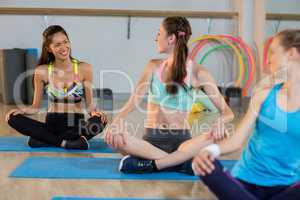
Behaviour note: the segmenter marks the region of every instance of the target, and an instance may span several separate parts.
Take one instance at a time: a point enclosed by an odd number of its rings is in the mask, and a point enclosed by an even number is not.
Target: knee
[[[129,136],[125,134],[122,136],[123,143],[124,144],[117,149],[124,152],[127,152],[128,148],[129,150],[132,145],[132,142],[131,144],[132,140],[136,139],[132,136]]]
[[[90,123],[95,123],[98,124],[96,123],[100,124],[105,127],[106,125],[106,123],[102,122],[101,117],[97,116],[93,116],[89,118],[88,121]]]
[[[215,168],[213,171],[213,172],[218,173],[223,173],[224,172],[224,168],[222,164],[221,164],[219,160],[218,161],[217,159],[213,161],[213,164]]]
[[[210,178],[216,178],[220,177],[220,174],[223,173],[224,173],[224,168],[222,164],[221,164],[219,160],[215,160],[213,163],[213,164],[215,168],[210,174],[207,174],[203,176],[199,176],[205,181],[206,180],[212,179]]]
[[[122,152],[122,154],[129,154],[130,151],[131,153],[133,142],[132,144],[132,139],[135,139],[131,136],[128,136],[124,135],[119,137],[117,143],[119,144],[113,148],[115,148],[120,152]]]
[[[8,121],[7,121],[9,125],[9,126],[14,127],[19,118],[21,114],[16,114],[16,115],[13,113],[12,112],[9,116]]]
[[[106,123],[102,123],[101,118],[97,116],[94,116],[88,119],[88,130],[92,132],[93,133],[97,134],[101,133],[104,129],[106,125]]]

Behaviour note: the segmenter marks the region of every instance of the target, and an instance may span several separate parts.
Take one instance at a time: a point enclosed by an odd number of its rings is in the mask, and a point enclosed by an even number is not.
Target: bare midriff
[[[78,103],[50,103],[48,110],[48,112],[65,113],[83,113],[82,101]]]
[[[166,129],[190,129],[188,121],[188,116],[189,112],[187,111],[182,111],[171,109],[166,108],[156,104],[149,102],[148,101],[147,108],[147,116],[144,125],[145,128]]]

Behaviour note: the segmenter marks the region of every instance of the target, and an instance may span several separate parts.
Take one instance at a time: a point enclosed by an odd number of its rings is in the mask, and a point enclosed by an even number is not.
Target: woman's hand
[[[123,148],[126,144],[126,136],[125,132],[126,132],[122,122],[120,121],[122,120],[115,120],[105,129],[104,136],[105,142],[112,147],[116,149],[118,149]]]
[[[103,124],[107,124],[108,121],[107,116],[104,112],[96,110],[94,110],[90,112],[90,115],[91,117],[95,116],[100,117],[101,121]]]
[[[224,121],[220,118],[218,118],[211,126],[211,136],[212,136],[214,140],[219,141],[229,137],[229,134],[225,127],[225,125]]]
[[[213,162],[215,159],[212,153],[206,150],[205,150],[201,152],[195,157],[194,158],[192,164],[193,172],[194,170],[195,175],[199,175],[204,176],[211,173],[215,168]]]

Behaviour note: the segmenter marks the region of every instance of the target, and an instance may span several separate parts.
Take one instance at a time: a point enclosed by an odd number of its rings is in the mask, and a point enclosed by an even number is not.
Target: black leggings
[[[43,142],[52,146],[60,146],[63,140],[74,140],[78,139],[81,135],[85,136],[88,140],[100,133],[101,133],[105,126],[101,121],[100,117],[94,116],[90,118],[86,122],[84,119],[84,114],[80,113],[47,113],[45,123],[29,118],[24,115],[20,114],[15,115],[11,114],[8,123],[10,126],[25,136],[29,136],[39,141]]]
[[[168,153],[171,153],[177,150],[180,145],[187,140],[191,139],[191,135],[189,130],[185,129],[160,129],[146,128],[146,132],[144,136],[143,137],[144,140],[164,151]]]
[[[300,200],[300,184],[295,184],[291,186],[278,186],[266,187],[253,184],[245,182],[241,180],[233,178],[229,173],[224,171],[223,167],[217,159],[214,163],[215,168],[212,173],[201,177],[201,178],[205,185],[207,185],[210,190],[217,196],[219,200]]]

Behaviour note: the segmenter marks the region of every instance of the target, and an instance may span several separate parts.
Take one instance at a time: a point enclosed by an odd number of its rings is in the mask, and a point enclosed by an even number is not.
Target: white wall
[[[120,70],[126,73],[135,85],[145,65],[150,58],[162,57],[156,53],[156,46],[154,41],[156,33],[163,18],[131,18],[131,38],[127,40],[127,17],[111,17],[53,16],[36,16],[0,15],[0,25],[1,29],[0,48],[12,48],[16,47],[21,48],[40,48],[41,44],[41,34],[45,27],[50,24],[59,24],[63,26],[69,34],[72,44],[73,55],[78,58],[93,64],[95,73],[94,79],[96,87],[107,87],[112,88],[114,92],[123,93],[127,93],[131,91],[131,85],[126,77],[115,74],[105,74],[105,78],[100,80],[101,71],[110,70]],[[185,1],[179,0],[154,0],[150,1],[134,0],[116,0],[112,1],[88,0],[73,0],[70,5],[70,0],[36,1],[32,0],[22,1],[5,0],[0,2],[0,6],[23,7],[65,7],[90,8],[142,9],[197,10],[224,11],[228,10],[230,0],[189,0]],[[212,73],[216,80],[220,81],[224,79],[229,82],[232,78],[232,69],[228,68],[226,70],[224,60],[216,59],[216,55],[212,55],[205,64]],[[236,23],[231,20],[213,19],[211,33],[231,33]],[[208,23],[206,19],[190,19],[193,29],[193,37],[196,37],[207,32]],[[219,69],[223,67],[223,71]]]
[[[90,63],[94,66],[94,78],[96,87],[107,87],[112,88],[115,93],[130,93],[132,88],[130,83],[126,77],[115,74],[106,74],[101,80],[101,72],[109,70],[119,70],[127,74],[132,83],[135,84],[145,65],[149,59],[162,56],[157,54],[154,39],[162,18],[131,18],[131,39],[127,39],[127,17],[99,17],[65,16],[42,16],[0,15],[0,25],[1,29],[0,48],[40,48],[41,44],[41,34],[45,27],[50,24],[59,24],[65,27],[70,37],[72,44],[72,50],[75,57]],[[153,0],[150,1],[140,0],[54,0],[50,1],[40,0],[0,0],[0,6],[17,7],[50,7],[85,8],[140,9],[179,10],[231,11],[232,7],[232,0]],[[204,64],[213,75],[217,82],[221,85],[235,80],[236,74],[235,69],[231,67],[232,56],[225,58],[218,53],[210,56]],[[300,9],[300,0],[266,0],[266,6],[267,12],[286,12],[299,13]],[[233,20],[213,19],[211,33],[233,33],[237,23]],[[206,19],[190,19],[193,29],[193,38],[205,33],[207,33],[208,24]],[[300,27],[299,22],[284,22],[281,22],[280,29],[291,27]],[[274,33],[272,29],[272,21],[268,21],[266,29],[266,37]]]
[[[298,0],[265,0],[266,2],[266,7],[265,5],[266,11],[266,12],[279,13],[300,13],[300,1]]]
[[[291,13],[300,14],[300,0],[266,0],[266,5],[265,3],[266,11],[266,12],[273,13]],[[296,28],[300,29],[300,21],[285,21],[271,20],[267,20],[266,27],[266,37],[268,37],[276,33],[276,27],[279,23],[278,31],[289,28]]]
[[[43,0],[0,0],[0,6],[23,7],[47,7],[78,8],[104,8],[119,9],[148,9],[171,10],[203,10],[222,11],[226,11],[227,7],[226,6],[230,0],[168,0],[114,0],[53,0],[49,1]]]

